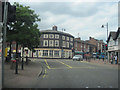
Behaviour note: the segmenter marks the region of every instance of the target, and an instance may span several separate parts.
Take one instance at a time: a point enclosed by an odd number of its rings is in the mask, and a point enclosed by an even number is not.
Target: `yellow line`
[[[47,66],[48,69],[51,69],[46,60],[45,61],[45,62]]]
[[[64,63],[60,61],[56,60],[57,61],[66,66],[70,68],[73,68],[71,66]]]
[[[43,78],[45,77],[47,72],[45,68],[45,75],[44,73]]]

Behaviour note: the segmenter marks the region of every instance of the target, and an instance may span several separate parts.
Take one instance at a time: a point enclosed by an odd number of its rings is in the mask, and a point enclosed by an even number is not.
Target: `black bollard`
[[[26,65],[28,65],[28,57],[26,55]]]
[[[16,57],[16,65],[15,74],[18,74],[18,59]]]
[[[24,70],[24,61],[22,56],[22,60],[21,69]]]

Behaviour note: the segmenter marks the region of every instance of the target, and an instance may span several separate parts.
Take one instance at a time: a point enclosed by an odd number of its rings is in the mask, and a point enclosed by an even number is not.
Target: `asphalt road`
[[[34,62],[40,62],[42,64],[43,70],[43,71],[39,77],[37,78],[36,83],[33,83],[32,88],[118,88],[118,67],[113,67],[112,65],[108,65],[104,64],[103,65],[91,63],[84,61],[79,61],[65,60],[61,60],[53,59],[55,60],[46,59],[40,60],[42,59],[35,59]]]

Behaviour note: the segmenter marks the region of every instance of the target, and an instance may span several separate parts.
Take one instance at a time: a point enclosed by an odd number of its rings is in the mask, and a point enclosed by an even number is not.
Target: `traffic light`
[[[105,44],[105,49],[108,50],[108,46],[109,45]]]
[[[6,2],[6,6],[8,6],[8,9],[6,9],[7,11],[7,23],[12,22],[14,22],[16,18],[16,6],[12,5],[8,2]],[[2,22],[4,17],[4,12],[5,2],[2,2]]]
[[[8,2],[8,8],[7,21],[10,22],[14,22],[16,18],[16,6],[12,5]]]

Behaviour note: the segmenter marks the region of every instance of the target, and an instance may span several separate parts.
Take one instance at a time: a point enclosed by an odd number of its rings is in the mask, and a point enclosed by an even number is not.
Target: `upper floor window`
[[[48,38],[48,34],[44,34],[44,38]]]
[[[53,40],[49,40],[49,46],[54,46],[54,41]]]
[[[68,42],[69,41],[69,37],[67,37]]]
[[[55,40],[55,47],[59,47],[59,40]]]
[[[55,34],[55,38],[58,39],[59,39],[59,35],[57,34]]]
[[[67,42],[67,48],[69,48],[69,42]]]
[[[65,36],[62,36],[62,39],[65,40]]]
[[[73,43],[70,43],[70,47],[73,48]]]
[[[43,46],[48,46],[48,40],[44,40],[43,42]]]
[[[73,41],[73,38],[70,38],[70,41]]]
[[[66,47],[66,43],[67,42],[63,41],[62,46],[65,47]]]
[[[49,34],[49,38],[54,38],[54,34]]]

